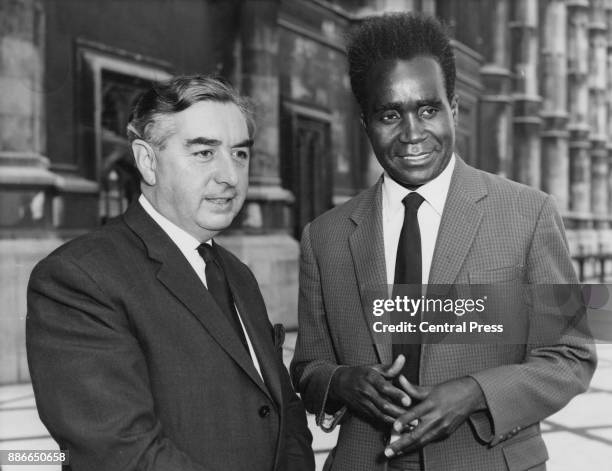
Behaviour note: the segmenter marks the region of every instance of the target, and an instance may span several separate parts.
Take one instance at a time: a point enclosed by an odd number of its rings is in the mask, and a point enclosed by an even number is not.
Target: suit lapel
[[[371,294],[383,292],[383,297],[386,296],[386,289],[387,285],[384,246],[382,216],[382,198],[381,189],[382,179],[379,179],[378,183],[366,191],[363,198],[350,216],[352,221],[356,224],[356,228],[349,238],[349,244],[354,265],[362,306],[362,312],[367,326],[371,325],[372,298]],[[390,342],[384,342],[374,337],[372,330],[368,329],[381,363],[386,364],[392,362],[392,347]],[[391,336],[384,336],[385,340]]]
[[[486,185],[476,170],[466,165],[458,156],[455,166],[443,212],[433,256],[428,283],[438,296],[445,296],[456,279],[473,243],[482,219],[482,210],[478,203],[482,199],[486,197],[487,193]],[[419,379],[421,385],[426,376],[426,372],[431,354],[431,350],[436,345],[424,339],[420,358]]]
[[[429,284],[450,285],[454,282],[474,240],[482,218],[482,211],[477,203],[487,195],[487,189],[482,179],[476,170],[466,165],[461,159],[457,157],[455,166],[439,229],[429,277]]]
[[[282,400],[281,385],[278,368],[275,358],[276,353],[274,349],[273,337],[264,302],[257,286],[253,286],[253,281],[245,276],[244,271],[237,266],[224,252],[223,247],[220,251],[234,300],[239,312],[258,360],[265,385],[273,398],[279,406],[279,410],[282,409]]]
[[[223,262],[234,300],[260,366],[260,371],[268,391],[268,395],[277,406],[281,428],[281,435],[283,432],[284,416],[282,387],[281,382],[281,371],[277,362],[273,333],[270,329],[270,324],[263,298],[255,281],[249,276],[244,268],[237,264],[225,249],[216,244]],[[275,463],[280,459],[279,448],[282,442],[278,439]]]
[[[124,216],[124,222],[141,238],[147,249],[149,257],[161,265],[157,273],[158,279],[198,320],[220,346],[266,394],[269,394],[261,378],[258,374],[249,355],[227,319],[193,270],[191,266],[177,247],[167,235],[152,219],[144,210],[139,203],[133,203]]]

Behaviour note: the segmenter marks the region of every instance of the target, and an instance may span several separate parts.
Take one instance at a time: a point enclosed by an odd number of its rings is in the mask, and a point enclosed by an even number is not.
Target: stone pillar
[[[47,190],[53,185],[54,177],[48,170],[49,162],[43,154],[45,150],[43,77],[44,73],[44,10],[39,0],[8,0],[0,2],[0,104],[0,234],[17,229],[48,227],[51,223],[51,204]]]
[[[243,2],[241,9],[241,67],[242,77],[241,84],[242,92],[250,97],[255,105],[257,130],[250,171],[250,186],[241,226],[257,231],[266,232],[270,229],[289,228],[289,215],[288,206],[293,200],[291,193],[281,188],[279,136],[279,66],[278,62],[279,34],[277,25],[279,0],[248,0]]]
[[[511,59],[513,75],[513,96],[514,105],[513,128],[513,159],[514,167],[513,178],[518,181],[534,187],[540,188],[540,132],[541,120],[539,114],[541,99],[539,95],[537,67],[539,42],[538,33],[538,0],[516,0],[511,3],[512,7],[510,28],[511,34]]]
[[[485,170],[505,176],[512,176],[512,164],[511,160],[512,152],[511,129],[512,103],[510,95],[511,82],[509,66],[509,40],[507,27],[509,20],[509,9],[507,0],[492,0],[482,3],[482,17],[491,19],[484,23],[482,28],[484,64],[481,69],[481,75],[484,88],[480,103],[479,128],[483,130],[480,134],[479,148],[484,160],[480,162],[480,167]]]
[[[52,205],[50,194],[56,177],[48,170],[49,163],[45,155],[45,121],[43,83],[44,73],[44,11],[42,2],[35,0],[0,0],[0,307],[0,384],[7,384],[29,380],[25,347],[26,288],[31,269],[37,261],[58,245],[59,241],[40,237],[52,224]],[[27,240],[27,234],[34,234],[33,238]]]
[[[368,16],[375,15],[380,15],[385,13],[394,12],[420,11],[420,4],[422,1],[431,2],[436,0],[339,0],[331,3],[333,3],[332,8],[338,6],[347,13],[355,20]]]
[[[588,62],[589,56],[588,26],[589,22],[589,4],[587,0],[567,0],[568,16],[568,107],[570,122],[568,126],[570,134],[570,208],[574,214],[582,218],[588,217],[591,209],[590,193],[591,181],[591,167],[588,116],[590,112],[589,105],[588,82],[589,66]],[[577,227],[590,227],[590,221],[584,220]]]
[[[377,0],[376,4],[376,8],[377,12],[390,12],[411,11],[418,10],[420,1],[418,0]]]
[[[605,6],[603,0],[593,0],[591,5],[589,28],[589,107],[590,111],[589,118],[591,149],[591,210],[594,215],[600,217],[607,217],[608,197],[607,183],[608,163],[606,144],[607,140],[607,108],[606,103],[607,87],[607,26],[605,20]],[[595,220],[595,227],[600,228],[607,227],[607,222]]]
[[[612,93],[606,93],[607,115],[607,130],[606,134],[608,137],[607,145],[608,167],[607,175],[608,187],[608,216],[612,217]],[[607,32],[607,87],[612,87],[612,0],[606,0],[606,23],[608,27]]]
[[[259,282],[267,307],[270,318],[273,322],[281,322],[289,329],[297,327],[298,264],[299,252],[298,242],[290,236],[290,206],[293,201],[293,195],[281,186],[281,161],[279,135],[280,127],[279,65],[278,60],[279,45],[278,14],[280,0],[246,0],[241,3],[240,32],[240,83],[242,92],[250,97],[255,104],[256,132],[250,171],[250,184],[246,202],[237,224],[239,230],[226,232],[221,238],[222,242],[252,269]]]
[[[569,135],[566,128],[568,119],[567,110],[567,60],[566,49],[567,27],[567,12],[564,0],[546,0],[540,3],[541,47],[540,59],[541,69],[540,91],[542,98],[542,110],[540,114],[543,122],[543,128],[541,132],[541,166],[542,170],[541,185],[544,191],[554,196],[558,207],[563,213],[569,209],[569,158],[568,139]]]
[[[422,0],[421,7],[421,11],[425,14],[431,15],[434,16],[436,15],[436,0]]]

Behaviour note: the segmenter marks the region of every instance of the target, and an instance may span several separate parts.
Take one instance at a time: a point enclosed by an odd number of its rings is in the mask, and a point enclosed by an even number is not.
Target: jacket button
[[[265,405],[261,407],[260,408],[258,412],[260,417],[263,418],[269,415],[270,413],[270,407],[266,405]]]

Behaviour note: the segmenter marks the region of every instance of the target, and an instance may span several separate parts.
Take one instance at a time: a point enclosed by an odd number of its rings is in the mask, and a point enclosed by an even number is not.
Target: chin
[[[404,186],[419,186],[424,184],[428,182],[432,178],[425,175],[421,177],[411,176],[410,178],[406,178],[404,175],[399,178],[394,177],[396,176],[389,174],[395,181]]]
[[[203,218],[197,223],[200,227],[209,231],[219,232],[224,230],[230,226],[235,216],[235,215],[209,215]]]

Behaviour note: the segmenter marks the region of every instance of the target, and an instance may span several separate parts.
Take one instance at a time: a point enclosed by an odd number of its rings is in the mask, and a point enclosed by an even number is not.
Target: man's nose
[[[423,126],[419,117],[411,113],[406,115],[402,121],[401,126],[402,126],[400,135],[399,137],[401,141],[407,143],[411,143],[420,142],[424,137],[424,131]]]
[[[238,173],[236,167],[236,163],[232,157],[231,150],[219,150],[216,166],[215,179],[218,183],[224,183],[230,186],[235,186],[238,182]]]

